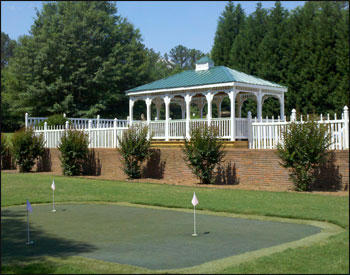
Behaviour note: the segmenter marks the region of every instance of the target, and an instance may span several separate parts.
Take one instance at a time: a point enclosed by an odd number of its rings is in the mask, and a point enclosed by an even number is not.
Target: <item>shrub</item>
[[[7,155],[8,149],[8,145],[6,135],[3,133],[1,133],[1,160],[0,158],[1,164],[1,170],[4,166],[4,160],[6,153]]]
[[[213,172],[216,165],[221,161],[225,154],[223,150],[224,146],[223,141],[218,138],[218,132],[216,128],[212,127],[204,126],[206,127],[199,127],[191,131],[190,136],[190,140],[185,139],[184,147],[181,148],[184,154],[184,158],[188,165],[196,176],[199,178],[201,183],[208,184],[214,183],[214,177]]]
[[[49,116],[46,120],[42,121],[35,126],[44,126],[44,124],[46,121],[48,126],[65,125],[66,121],[70,121],[61,114],[57,114]]]
[[[61,161],[61,166],[63,170],[63,174],[68,176],[72,176],[81,174],[83,162],[87,159],[89,151],[88,146],[89,144],[88,135],[81,131],[71,130],[67,130],[61,139],[61,142],[58,148],[61,153],[60,159]]]
[[[8,145],[6,135],[3,133],[1,133],[1,154],[2,156],[5,155],[5,154],[8,149]]]
[[[327,161],[328,157],[328,153],[327,150],[331,144],[329,131],[326,124],[319,124],[313,119],[302,124],[293,122],[287,126],[284,132],[282,133],[284,142],[277,145],[277,154],[282,161],[281,165],[286,168],[291,168],[292,172],[291,177],[297,191],[308,191],[315,180],[314,170]]]
[[[28,128],[26,129],[22,128],[21,130],[15,132],[12,138],[12,150],[13,156],[19,166],[20,172],[30,172],[35,163],[35,160],[39,157],[44,154],[44,139],[42,135],[36,136],[32,128]]]
[[[150,148],[150,141],[152,137],[150,137],[148,141],[147,136],[149,127],[135,124],[123,133],[122,139],[118,137],[120,147],[118,150],[122,157],[123,169],[125,173],[129,179],[135,179],[141,177],[141,165],[143,161],[150,157],[151,153]]]

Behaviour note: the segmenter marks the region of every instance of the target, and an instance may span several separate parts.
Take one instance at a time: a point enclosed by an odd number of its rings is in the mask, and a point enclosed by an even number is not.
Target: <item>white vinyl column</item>
[[[147,124],[148,126],[151,120],[151,107],[152,99],[148,97],[147,97],[145,101],[147,109]]]
[[[284,119],[285,114],[284,105],[284,94],[283,92],[279,98],[280,98],[280,116],[283,121]]]
[[[147,139],[151,138],[150,137],[151,130],[149,126],[150,126],[151,116],[151,109],[152,99],[148,97],[147,97],[145,101],[146,103],[147,112],[146,110],[147,119],[147,123],[148,129]]]
[[[233,90],[229,92],[230,104],[231,104],[230,115],[231,113],[230,122],[231,138],[231,141],[235,141],[236,128],[235,125],[235,98],[236,92],[237,91]]]
[[[133,110],[134,104],[135,102],[133,98],[130,98],[129,101],[129,124],[131,127],[133,120]]]
[[[190,115],[191,117],[190,110],[190,105],[192,97],[192,96],[188,94],[186,94],[184,98],[185,98],[186,108],[186,138],[189,139],[190,137]]]
[[[262,121],[262,96],[261,89],[259,89],[259,92],[257,96],[257,117],[259,121]]]
[[[171,98],[172,97],[166,96],[164,97],[165,109],[165,140],[168,141],[169,141],[169,115],[170,111],[169,109]]]
[[[206,96],[208,109],[207,120],[208,118],[208,126],[212,125],[211,124],[212,114],[212,106],[213,94],[210,90],[205,96]]]

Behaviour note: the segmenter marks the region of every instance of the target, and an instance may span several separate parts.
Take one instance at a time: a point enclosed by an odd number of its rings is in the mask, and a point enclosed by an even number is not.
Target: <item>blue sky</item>
[[[190,48],[195,48],[207,54],[211,49],[213,44],[217,23],[217,21],[225,6],[229,2],[225,1],[117,1],[118,14],[128,18],[129,22],[133,23],[135,27],[140,29],[145,46],[163,54],[167,52],[172,48],[180,44]],[[11,39],[16,39],[21,35],[29,34],[30,27],[33,23],[36,16],[35,7],[40,11],[43,1],[1,1],[1,30],[9,35]],[[235,4],[240,3],[247,14],[251,13],[255,10],[256,4],[260,1],[234,1]],[[282,1],[282,6],[290,10],[303,5],[305,1]],[[262,1],[263,7],[268,9],[274,6],[275,1]]]

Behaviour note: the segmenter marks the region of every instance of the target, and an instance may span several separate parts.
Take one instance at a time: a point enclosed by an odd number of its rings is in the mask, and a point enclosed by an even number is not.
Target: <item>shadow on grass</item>
[[[59,265],[50,261],[46,260],[42,260],[39,262],[29,263],[25,261],[17,260],[15,261],[11,261],[10,263],[6,264],[2,263],[1,268],[1,269],[2,274],[53,274],[58,269]]]
[[[19,212],[6,209],[1,211],[1,253],[2,261],[4,258],[11,260],[17,258],[23,259],[43,257],[44,256],[71,256],[86,252],[90,252],[96,249],[94,246],[86,243],[81,243],[49,235],[39,228],[32,225],[30,225],[30,239],[34,241],[34,245],[26,245],[27,239],[27,234],[26,211]]]

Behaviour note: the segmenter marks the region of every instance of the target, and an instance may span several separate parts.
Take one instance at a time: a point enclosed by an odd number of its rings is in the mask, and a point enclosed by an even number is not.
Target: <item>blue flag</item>
[[[27,206],[26,207],[27,211],[32,212],[32,208],[30,203],[28,199],[27,200]]]

